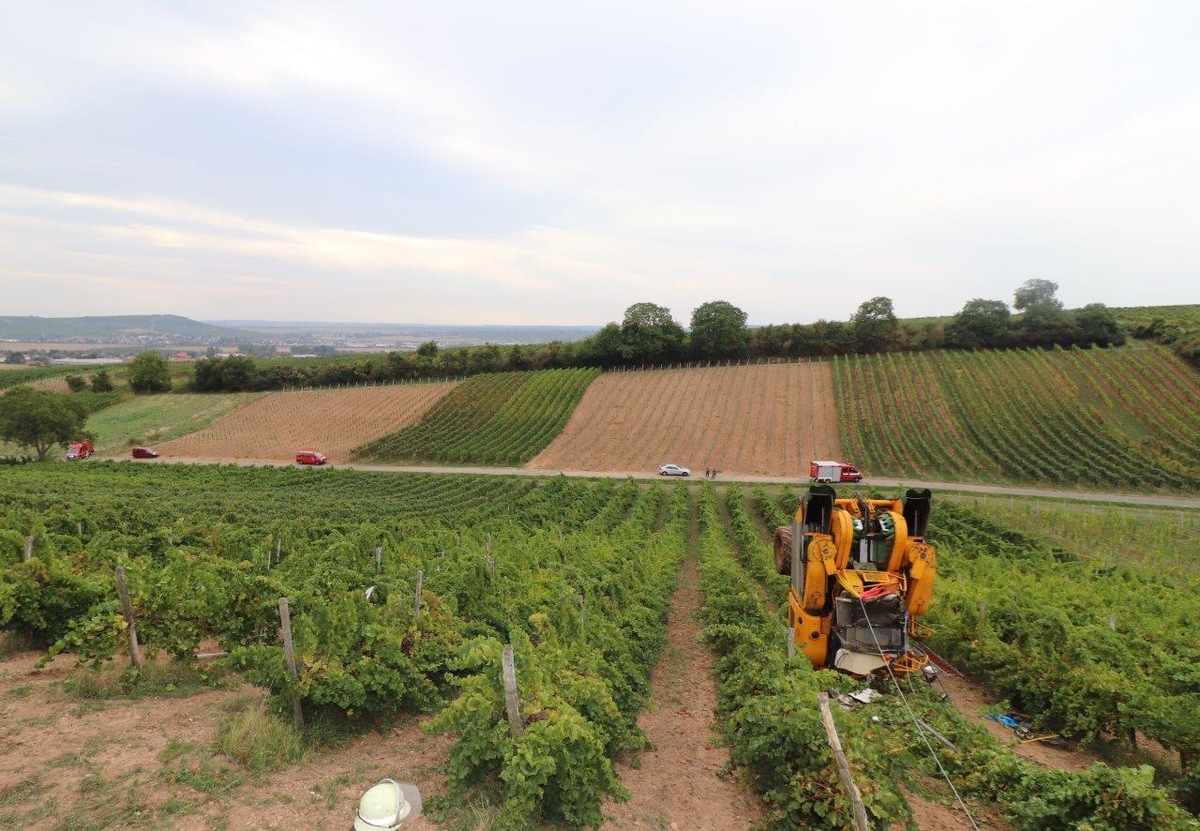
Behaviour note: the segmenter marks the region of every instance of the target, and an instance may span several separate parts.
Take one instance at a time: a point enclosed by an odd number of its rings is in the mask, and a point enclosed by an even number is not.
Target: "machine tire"
[[[782,575],[791,575],[791,554],[792,534],[791,527],[781,526],[775,530],[773,549],[775,567],[777,572]]]

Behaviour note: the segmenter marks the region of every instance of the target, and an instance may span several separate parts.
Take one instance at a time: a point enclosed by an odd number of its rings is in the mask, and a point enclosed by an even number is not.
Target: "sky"
[[[639,301],[664,305],[685,328],[697,306],[716,299],[733,303],[755,324],[848,320],[866,299],[889,296],[899,318],[953,314],[974,297],[1006,301],[1029,278],[1052,280],[1066,307],[1200,303],[1200,5],[1193,2],[772,2],[515,0],[310,4],[302,2],[32,3],[6,0],[0,33],[0,315],[177,314],[194,318],[460,324],[604,325]]]

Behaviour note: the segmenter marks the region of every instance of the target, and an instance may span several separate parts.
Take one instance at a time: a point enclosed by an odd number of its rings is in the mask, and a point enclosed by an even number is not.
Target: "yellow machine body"
[[[788,620],[798,647],[816,668],[831,667],[864,676],[887,665],[892,672],[908,672],[921,668],[928,661],[915,643],[917,619],[929,610],[936,576],[936,552],[923,538],[931,504],[931,492],[910,490],[904,499],[837,498],[832,486],[814,485],[798,507],[792,527],[776,530],[775,561],[779,573],[792,574],[793,556],[799,565],[788,594]],[[793,551],[793,535],[799,530],[797,551]]]

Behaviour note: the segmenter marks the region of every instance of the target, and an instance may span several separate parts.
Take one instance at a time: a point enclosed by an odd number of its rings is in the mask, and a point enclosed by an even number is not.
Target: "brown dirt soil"
[[[43,672],[33,670],[39,653],[21,653],[0,663],[0,820],[35,827],[42,816],[103,822],[95,827],[151,826],[200,831],[219,828],[346,829],[360,793],[384,775],[418,784],[426,798],[445,790],[438,768],[445,760],[453,738],[426,734],[414,718],[383,734],[362,735],[344,749],[320,752],[281,773],[255,777],[214,749],[214,735],[232,710],[263,702],[265,691],[236,682],[232,690],[209,690],[179,699],[83,701],[70,697],[60,685],[72,666],[72,658],[60,655]],[[694,558],[684,565],[668,622],[666,647],[653,675],[650,704],[638,720],[653,746],[617,768],[622,782],[633,794],[629,803],[606,803],[604,829],[749,829],[762,813],[756,798],[735,780],[719,775],[729,758],[726,750],[715,744],[715,692],[709,652],[698,642],[699,587]],[[182,767],[225,771],[246,781],[204,793],[163,774]],[[438,827],[424,817],[412,826],[416,831]],[[187,749],[179,758],[171,758],[173,747]]]
[[[606,373],[592,383],[561,434],[528,467],[543,470],[652,470],[667,462],[688,466],[699,477],[708,466],[727,473],[806,477],[811,458],[839,457],[831,365],[810,363]]]
[[[332,463],[345,463],[354,447],[415,423],[454,386],[453,382],[442,383],[278,392],[267,395],[221,418],[202,430],[156,446],[165,457],[277,460],[292,460],[298,450],[311,449],[323,452]]]
[[[728,752],[714,743],[716,691],[711,675],[712,657],[699,641],[700,625],[696,619],[700,598],[695,558],[689,558],[684,564],[668,620],[667,643],[652,676],[650,702],[638,720],[652,747],[617,768],[620,780],[633,796],[625,803],[608,802],[601,831],[624,829],[687,829],[691,831],[730,831],[749,828],[762,817],[761,805],[749,790],[719,773],[728,762]]]
[[[1048,768],[1065,771],[1083,771],[1093,763],[1103,761],[1097,754],[1082,748],[1066,749],[1050,747],[1038,742],[1023,743],[1016,735],[1014,731],[983,715],[983,709],[996,702],[983,685],[969,679],[950,676],[943,673],[942,679],[955,707],[967,720],[984,726],[992,736],[1011,748],[1014,754],[1038,763]]]
[[[341,831],[349,827],[361,792],[386,776],[419,784],[424,798],[440,792],[443,780],[436,767],[445,760],[451,739],[425,733],[414,718],[386,732],[360,736],[344,748],[314,752],[309,759],[277,774],[253,775],[214,749],[215,733],[231,711],[258,704],[266,697],[262,690],[240,684],[229,690],[208,690],[183,698],[87,701],[70,697],[60,686],[72,665],[72,658],[59,656],[43,671],[34,671],[38,653],[21,653],[0,662],[0,827],[149,827],[204,831],[208,829],[325,829]],[[182,768],[209,773],[206,780],[224,784],[199,790],[167,774]],[[406,828],[429,829],[438,827],[422,817]]]

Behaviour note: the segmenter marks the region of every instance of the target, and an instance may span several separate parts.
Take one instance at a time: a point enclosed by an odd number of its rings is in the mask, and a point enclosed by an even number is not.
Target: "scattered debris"
[[[1036,742],[1052,747],[1061,748],[1069,748],[1068,743],[1057,734],[1052,733],[1042,734],[1035,734],[1028,716],[1015,712],[1000,714],[987,714],[987,718],[996,722],[1014,731],[1021,744]]]

